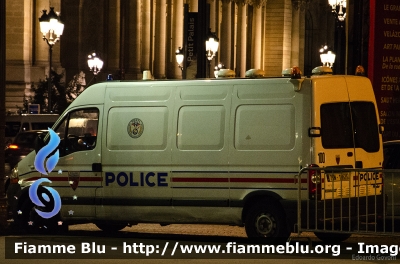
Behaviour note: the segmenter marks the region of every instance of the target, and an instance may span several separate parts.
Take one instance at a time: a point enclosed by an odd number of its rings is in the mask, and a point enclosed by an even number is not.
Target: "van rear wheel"
[[[339,243],[348,239],[351,235],[352,234],[346,233],[334,233],[318,232],[314,232],[317,238],[324,242],[335,243]]]
[[[276,203],[269,200],[265,200],[252,206],[249,210],[246,216],[245,221],[245,228],[247,236],[251,239],[256,239],[262,242],[275,243],[281,243],[286,241],[290,235],[290,233],[287,227],[285,218],[281,206]]]

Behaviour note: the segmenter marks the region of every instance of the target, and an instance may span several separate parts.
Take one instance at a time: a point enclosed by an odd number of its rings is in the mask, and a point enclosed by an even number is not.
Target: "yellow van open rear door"
[[[325,199],[367,196],[375,194],[382,186],[382,177],[369,173],[347,172],[342,169],[350,169],[380,168],[383,157],[379,133],[375,99],[371,85],[367,78],[350,76],[329,76],[313,78],[312,86],[313,92],[313,110],[314,114],[312,122],[314,136],[312,138],[314,150],[313,157],[315,164],[325,169],[321,176],[321,200]],[[380,187],[376,188],[378,183]]]

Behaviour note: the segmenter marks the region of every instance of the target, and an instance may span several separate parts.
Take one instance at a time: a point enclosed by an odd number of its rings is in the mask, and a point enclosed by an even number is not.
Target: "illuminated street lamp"
[[[43,14],[39,19],[40,26],[40,30],[43,35],[43,40],[45,40],[49,47],[49,64],[48,87],[48,112],[51,113],[52,111],[51,91],[52,91],[51,77],[52,59],[52,49],[55,44],[59,41],[61,36],[63,32],[64,26],[60,19],[59,12],[56,13],[54,10],[54,7],[50,7],[50,11],[47,15],[47,10],[42,10]]]
[[[347,5],[346,0],[328,0],[329,5],[332,7],[332,12],[338,20],[342,22],[345,20],[346,16],[346,9]]]
[[[181,47],[180,47],[176,50],[175,54],[176,56],[176,60],[178,64],[178,66],[181,70],[182,71],[183,71],[183,67],[182,63],[184,59],[184,55],[183,51]]]
[[[220,62],[217,66],[214,67],[214,74],[215,78],[218,78],[218,73],[220,69],[225,69],[225,68],[224,64]]]
[[[335,61],[336,56],[332,51],[328,50],[328,46],[324,45],[319,51],[320,51],[320,55],[321,61],[323,64],[323,66],[326,66],[332,68],[333,64]]]
[[[94,53],[88,55],[88,66],[91,72],[93,72],[94,76],[94,82],[96,82],[96,77],[97,75],[101,70],[103,66],[103,61],[99,58],[95,52],[92,52]]]
[[[209,29],[208,38],[207,36],[206,45],[206,55],[208,60],[209,68],[209,79],[210,77],[211,65],[211,61],[214,57],[215,56],[219,46],[219,40],[215,33],[216,32],[211,32],[211,29]]]

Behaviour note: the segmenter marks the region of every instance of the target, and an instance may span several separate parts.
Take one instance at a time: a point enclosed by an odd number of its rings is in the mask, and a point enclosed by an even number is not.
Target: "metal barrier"
[[[393,235],[400,236],[400,170],[349,169],[333,167],[329,168],[309,167],[301,170],[298,176],[298,206],[297,229],[299,236],[301,232],[313,232],[320,238],[327,235],[344,237],[347,235],[358,234]]]

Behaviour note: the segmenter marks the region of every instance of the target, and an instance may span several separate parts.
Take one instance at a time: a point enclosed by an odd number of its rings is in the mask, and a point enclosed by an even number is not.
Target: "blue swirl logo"
[[[50,212],[38,210],[39,209],[34,208],[38,215],[44,218],[51,218],[59,212],[61,208],[61,201],[60,196],[57,191],[50,187],[42,186],[44,188],[39,188],[39,185],[43,182],[47,182],[51,183],[50,179],[44,178],[40,178],[42,179],[37,180],[33,183],[29,189],[29,196],[32,202],[37,206],[47,208],[54,208]],[[40,192],[40,196],[39,197],[38,192]]]
[[[29,189],[29,196],[31,200],[36,206],[44,208],[43,210],[39,210],[35,208],[36,213],[43,218],[51,218],[59,212],[61,208],[61,201],[60,196],[56,190],[50,187],[40,186],[43,188],[38,188],[42,182],[52,182],[47,178],[41,178],[33,183]],[[35,158],[34,165],[37,171],[42,174],[46,175],[52,171],[58,163],[59,157],[59,149],[52,156],[48,157],[46,162],[46,157],[52,153],[58,146],[60,142],[60,138],[52,129],[48,128],[50,139],[48,144],[39,150]],[[48,208],[53,208],[49,212]],[[45,166],[45,161],[46,163],[46,169]]]
[[[60,142],[60,139],[58,135],[53,130],[49,128],[48,130],[50,135],[50,139],[48,144],[38,151],[38,152],[35,158],[34,165],[37,171],[38,171],[42,174],[46,175],[52,171],[54,169],[58,162],[59,158],[59,150],[56,151],[53,155],[48,158],[46,164],[46,169],[44,166],[45,161],[47,156],[53,152],[58,146]],[[47,167],[47,172],[46,170]]]

